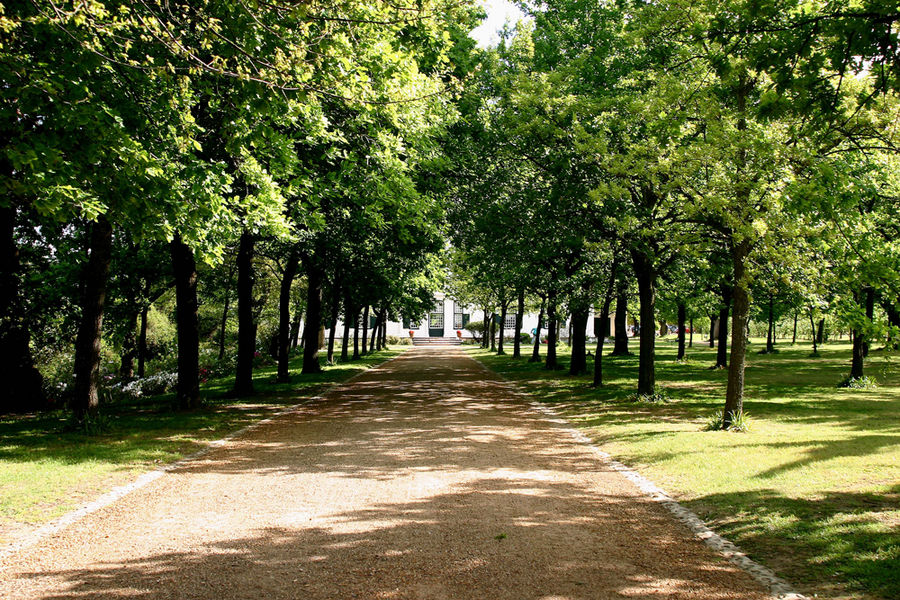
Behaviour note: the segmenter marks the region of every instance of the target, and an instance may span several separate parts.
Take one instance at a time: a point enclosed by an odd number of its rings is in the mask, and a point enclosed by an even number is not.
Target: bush
[[[850,378],[849,376],[840,381],[837,388],[858,389],[873,389],[877,388],[877,383],[872,379],[866,376],[855,378]]]
[[[148,313],[147,345],[148,357],[151,360],[177,356],[177,349],[176,338],[177,332],[175,326],[165,313],[164,313],[152,305]]]
[[[113,425],[113,420],[107,415],[100,412],[92,414],[86,414],[82,420],[75,419],[74,415],[70,416],[63,428],[63,431],[80,433],[89,436],[101,435],[110,431]]]
[[[151,396],[165,393],[173,389],[177,383],[177,373],[171,372],[161,372],[149,377],[139,380],[142,394],[146,396]]]
[[[639,394],[635,393],[628,397],[629,402],[659,403],[667,403],[671,401],[665,389],[659,388],[651,394]]]
[[[526,345],[531,343],[532,342],[532,338],[530,334],[526,332],[522,331],[524,332],[520,332],[520,343]]]
[[[210,379],[216,379],[233,374],[236,367],[236,354],[232,353],[228,353],[221,359],[218,358],[218,348],[203,348],[200,354],[200,371],[201,381],[204,382]]]
[[[480,343],[484,336],[484,325],[483,321],[471,321],[464,327],[472,336],[476,341]]]
[[[727,430],[733,432],[749,432],[750,428],[750,421],[748,413],[741,411],[736,414],[731,412],[731,423]],[[723,412],[717,411],[710,416],[710,417],[704,430],[709,431],[719,431],[724,429]]]
[[[134,380],[132,381],[121,381],[104,388],[101,391],[107,401],[111,401],[134,400],[142,397],[142,392],[140,384],[141,380]]]
[[[109,400],[131,400],[163,394],[172,390],[177,383],[177,373],[162,372],[151,376],[130,381],[121,381],[107,387],[103,390]]]

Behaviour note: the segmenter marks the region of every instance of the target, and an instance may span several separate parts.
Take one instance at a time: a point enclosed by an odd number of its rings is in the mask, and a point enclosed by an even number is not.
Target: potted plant
[[[409,337],[412,338],[414,337],[415,332],[414,330],[410,330],[409,333]]]
[[[461,340],[462,334],[461,330],[457,330],[456,333],[457,337]]]

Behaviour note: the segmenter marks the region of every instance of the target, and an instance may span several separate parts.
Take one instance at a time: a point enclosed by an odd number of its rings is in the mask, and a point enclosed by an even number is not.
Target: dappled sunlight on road
[[[0,575],[0,595],[27,598],[239,598],[496,599],[681,598],[720,599],[765,597],[747,575],[717,557],[597,456],[534,413],[526,402],[456,349],[416,349],[314,402],[309,403],[170,473],[167,477],[73,527],[29,553]]]

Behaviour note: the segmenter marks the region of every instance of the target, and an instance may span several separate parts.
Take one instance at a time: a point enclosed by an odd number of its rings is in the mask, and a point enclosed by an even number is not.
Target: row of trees
[[[854,332],[852,377],[862,377],[866,347],[900,323],[897,176],[898,12],[889,2],[680,2],[542,1],[496,50],[477,52],[467,34],[479,17],[468,3],[446,0],[304,3],[294,6],[249,2],[93,1],[71,3],[47,0],[2,7],[0,183],[0,372],[13,387],[2,409],[31,409],[46,400],[39,367],[47,347],[75,355],[70,402],[79,421],[97,411],[101,353],[115,345],[123,375],[143,374],[158,307],[173,305],[178,401],[185,409],[198,405],[201,340],[213,339],[223,357],[230,325],[236,321],[235,393],[252,392],[254,355],[262,344],[279,358],[279,380],[288,379],[288,352],[305,314],[303,371],[317,372],[322,325],[376,321],[380,341],[386,319],[426,313],[440,279],[447,236],[456,297],[498,313],[540,310],[548,335],[547,366],[555,369],[558,323],[571,314],[574,332],[583,332],[592,307],[604,322],[615,306],[616,330],[624,331],[630,289],[636,289],[641,341],[638,393],[655,394],[654,345],[658,320],[678,320],[683,335],[686,320],[714,317],[719,321],[719,366],[730,369],[724,421],[741,412],[748,320],[754,310],[772,324],[784,313],[818,324],[825,312]],[[585,338],[575,335],[571,373],[587,370]],[[599,331],[594,383],[602,384],[603,331]],[[332,326],[327,359],[334,359],[335,332]],[[628,351],[621,335],[613,352]]]
[[[724,414],[726,428],[742,408],[749,321],[754,307],[770,324],[785,312],[818,321],[826,310],[852,330],[854,346],[850,377],[862,377],[866,345],[900,325],[900,271],[898,177],[898,13],[894,4],[872,0],[854,3],[791,1],[764,4],[752,1],[583,3],[579,0],[544,0],[493,51],[486,54],[465,92],[464,117],[455,127],[452,148],[454,182],[451,215],[457,295],[498,313],[530,303],[547,316],[547,368],[556,368],[555,344],[559,320],[569,313],[575,332],[583,332],[592,307],[604,323],[615,305],[616,331],[624,331],[628,287],[637,287],[640,344],[639,395],[655,395],[655,339],[660,319],[678,320],[682,357],[686,319],[711,317],[720,321],[718,366],[729,369]],[[584,335],[573,337],[570,373],[586,371]],[[594,384],[602,384],[603,335],[598,331]]]
[[[449,0],[308,2],[286,5],[242,1],[63,1],[5,4],[0,11],[3,132],[0,141],[0,375],[9,387],[0,410],[27,410],[43,405],[47,393],[32,350],[50,347],[74,354],[74,376],[68,399],[78,421],[88,420],[98,407],[101,353],[110,344],[120,349],[122,374],[143,373],[153,304],[174,294],[179,406],[191,409],[199,404],[200,342],[218,331],[219,354],[224,356],[227,326],[236,301],[235,394],[251,393],[260,315],[278,296],[276,347],[279,381],[288,380],[288,348],[298,335],[299,311],[305,312],[303,373],[318,372],[320,327],[341,315],[350,323],[371,312],[381,326],[390,315],[422,313],[431,304],[439,270],[436,256],[444,249],[442,184],[433,177],[443,161],[440,140],[457,113],[453,93],[468,70],[474,42],[467,37],[479,14],[469,4]],[[294,283],[303,277],[303,297]],[[333,358],[333,332],[327,358]]]

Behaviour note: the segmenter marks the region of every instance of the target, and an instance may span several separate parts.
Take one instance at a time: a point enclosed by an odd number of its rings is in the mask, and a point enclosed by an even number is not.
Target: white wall
[[[387,336],[409,337],[409,330],[413,329],[415,337],[429,337],[428,316],[423,316],[416,328],[405,328],[402,322],[394,321],[387,321]],[[438,294],[438,302],[443,301],[444,337],[456,337],[457,328],[453,327],[455,301],[449,298],[444,299],[443,295]],[[538,312],[524,314],[522,331],[530,334],[537,325]],[[483,311],[470,306],[464,310],[469,316],[469,322],[482,322],[484,317]],[[585,332],[587,336],[594,337],[594,314],[591,313]],[[568,339],[568,321],[560,325],[560,334],[563,339]],[[343,334],[343,322],[339,320],[336,327],[336,338],[340,339]],[[504,328],[504,336],[509,337],[515,336],[515,327]],[[474,337],[465,328],[458,328],[465,340]],[[614,335],[614,325],[612,316],[610,316],[610,336]],[[546,336],[546,313],[542,330],[542,336]],[[326,331],[326,340],[328,337],[328,331]]]

